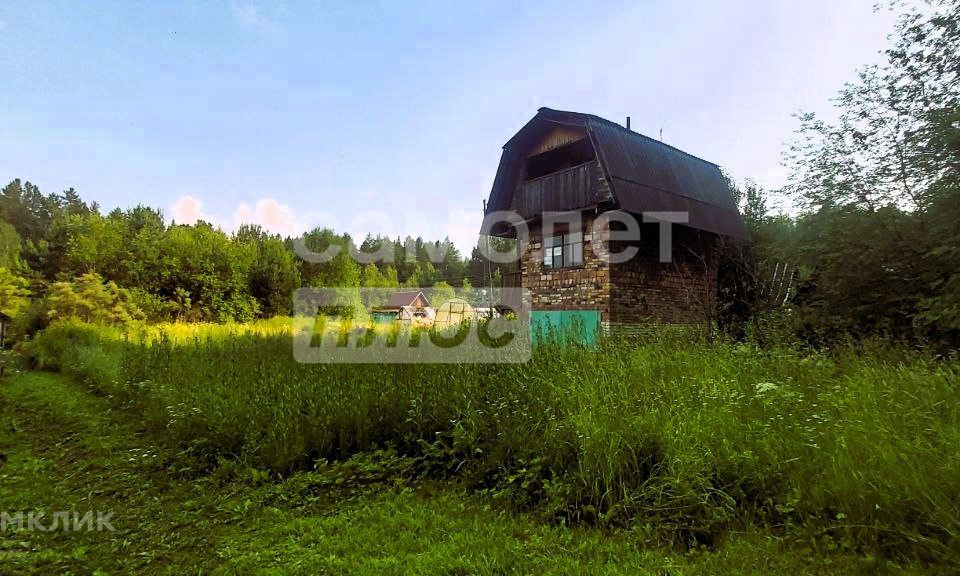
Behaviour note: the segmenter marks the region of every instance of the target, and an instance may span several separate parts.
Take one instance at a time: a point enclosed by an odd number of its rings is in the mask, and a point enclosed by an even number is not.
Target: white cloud
[[[234,214],[234,221],[242,223],[250,223],[254,222],[254,212],[247,205],[243,204],[238,207]]]
[[[170,212],[174,221],[179,224],[192,224],[200,220],[212,223],[216,223],[216,219],[202,212],[201,208],[202,204],[200,200],[190,195],[182,195],[172,206]]]
[[[268,231],[285,236],[295,236],[305,231],[308,227],[299,221],[293,209],[272,198],[259,199],[252,208],[246,204],[240,204],[231,216],[214,215],[204,211],[202,201],[192,195],[184,195],[179,197],[169,210],[173,220],[179,224],[192,224],[200,220],[213,224],[229,232],[236,230],[241,224],[258,224]]]
[[[233,227],[246,223],[258,224],[270,232],[287,236],[293,236],[303,232],[306,227],[298,221],[294,212],[289,206],[279,203],[276,199],[266,198],[258,201],[253,209],[244,204],[239,206],[233,216]]]
[[[429,211],[381,211],[369,210],[358,212],[348,219],[341,220],[326,213],[297,211],[273,198],[263,198],[252,204],[240,204],[229,214],[215,214],[205,211],[201,200],[191,195],[181,195],[170,208],[169,213],[174,221],[180,224],[192,224],[201,219],[228,232],[234,232],[241,224],[257,224],[269,232],[283,236],[295,237],[317,226],[329,227],[340,233],[347,232],[359,242],[369,233],[391,237],[419,236],[429,240],[440,240],[447,236],[466,256],[476,244],[483,217],[481,210],[459,209],[444,210],[440,208]]]

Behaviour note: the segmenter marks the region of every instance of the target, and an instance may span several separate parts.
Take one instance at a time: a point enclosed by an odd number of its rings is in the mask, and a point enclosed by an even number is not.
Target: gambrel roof
[[[558,127],[570,127],[584,130],[589,138],[611,190],[615,207],[633,213],[657,211],[681,211],[689,213],[689,227],[714,233],[744,239],[746,233],[733,197],[717,165],[594,115],[540,108],[536,116],[505,144],[501,160],[488,203],[488,211],[509,210],[514,187],[521,172],[527,148]]]

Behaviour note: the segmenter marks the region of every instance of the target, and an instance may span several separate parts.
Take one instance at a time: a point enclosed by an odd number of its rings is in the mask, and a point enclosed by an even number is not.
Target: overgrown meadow
[[[528,364],[299,364],[292,358],[290,320],[276,319],[247,325],[167,325],[125,330],[75,323],[54,323],[25,348],[35,365],[71,373],[143,420],[145,429],[159,441],[175,445],[202,471],[241,466],[281,476],[366,452],[402,459],[414,473],[458,482],[504,506],[532,511],[550,521],[632,528],[650,540],[685,546],[718,544],[729,533],[755,525],[820,546],[923,561],[955,561],[960,525],[960,415],[956,402],[960,364],[886,346],[868,344],[826,353],[728,343],[707,344],[680,330],[659,331],[637,340],[602,342],[597,349],[539,346]]]

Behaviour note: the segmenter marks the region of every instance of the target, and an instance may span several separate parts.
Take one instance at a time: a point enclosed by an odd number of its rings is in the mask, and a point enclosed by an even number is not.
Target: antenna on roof
[[[627,116],[626,118],[626,122],[625,126],[627,130],[630,130],[631,128],[631,120],[630,116]]]
[[[662,137],[663,131],[663,125],[662,125],[659,132],[659,139],[662,143],[663,139]]]

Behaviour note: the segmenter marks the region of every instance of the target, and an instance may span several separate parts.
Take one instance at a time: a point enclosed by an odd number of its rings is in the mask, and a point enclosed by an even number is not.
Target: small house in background
[[[386,304],[373,308],[372,313],[374,321],[378,323],[388,323],[396,321],[402,321],[426,323],[432,322],[435,315],[435,311],[422,291],[408,291],[392,293]]]
[[[5,344],[7,327],[13,319],[4,313],[0,311],[0,349],[4,349],[3,348]]]
[[[512,211],[521,216],[529,235],[518,239],[517,226],[503,223],[491,230],[494,237],[517,238],[518,266],[503,275],[503,288],[529,289],[529,302],[501,302],[506,307],[530,310],[532,322],[563,328],[570,323],[583,324],[586,331],[634,325],[649,321],[696,323],[712,320],[716,304],[717,248],[725,239],[745,239],[745,231],[735,201],[718,166],[637,132],[594,115],[543,108],[506,143],[485,212]],[[594,224],[601,213],[618,210],[640,223],[640,239],[609,244],[609,229],[599,243],[593,242]],[[660,262],[660,223],[644,223],[644,213],[669,212],[686,214],[686,222],[672,225],[672,247],[669,262]],[[624,263],[611,263],[607,257],[613,248],[616,253],[634,247],[638,253]],[[545,225],[547,213],[579,214],[578,225],[559,220]]]

